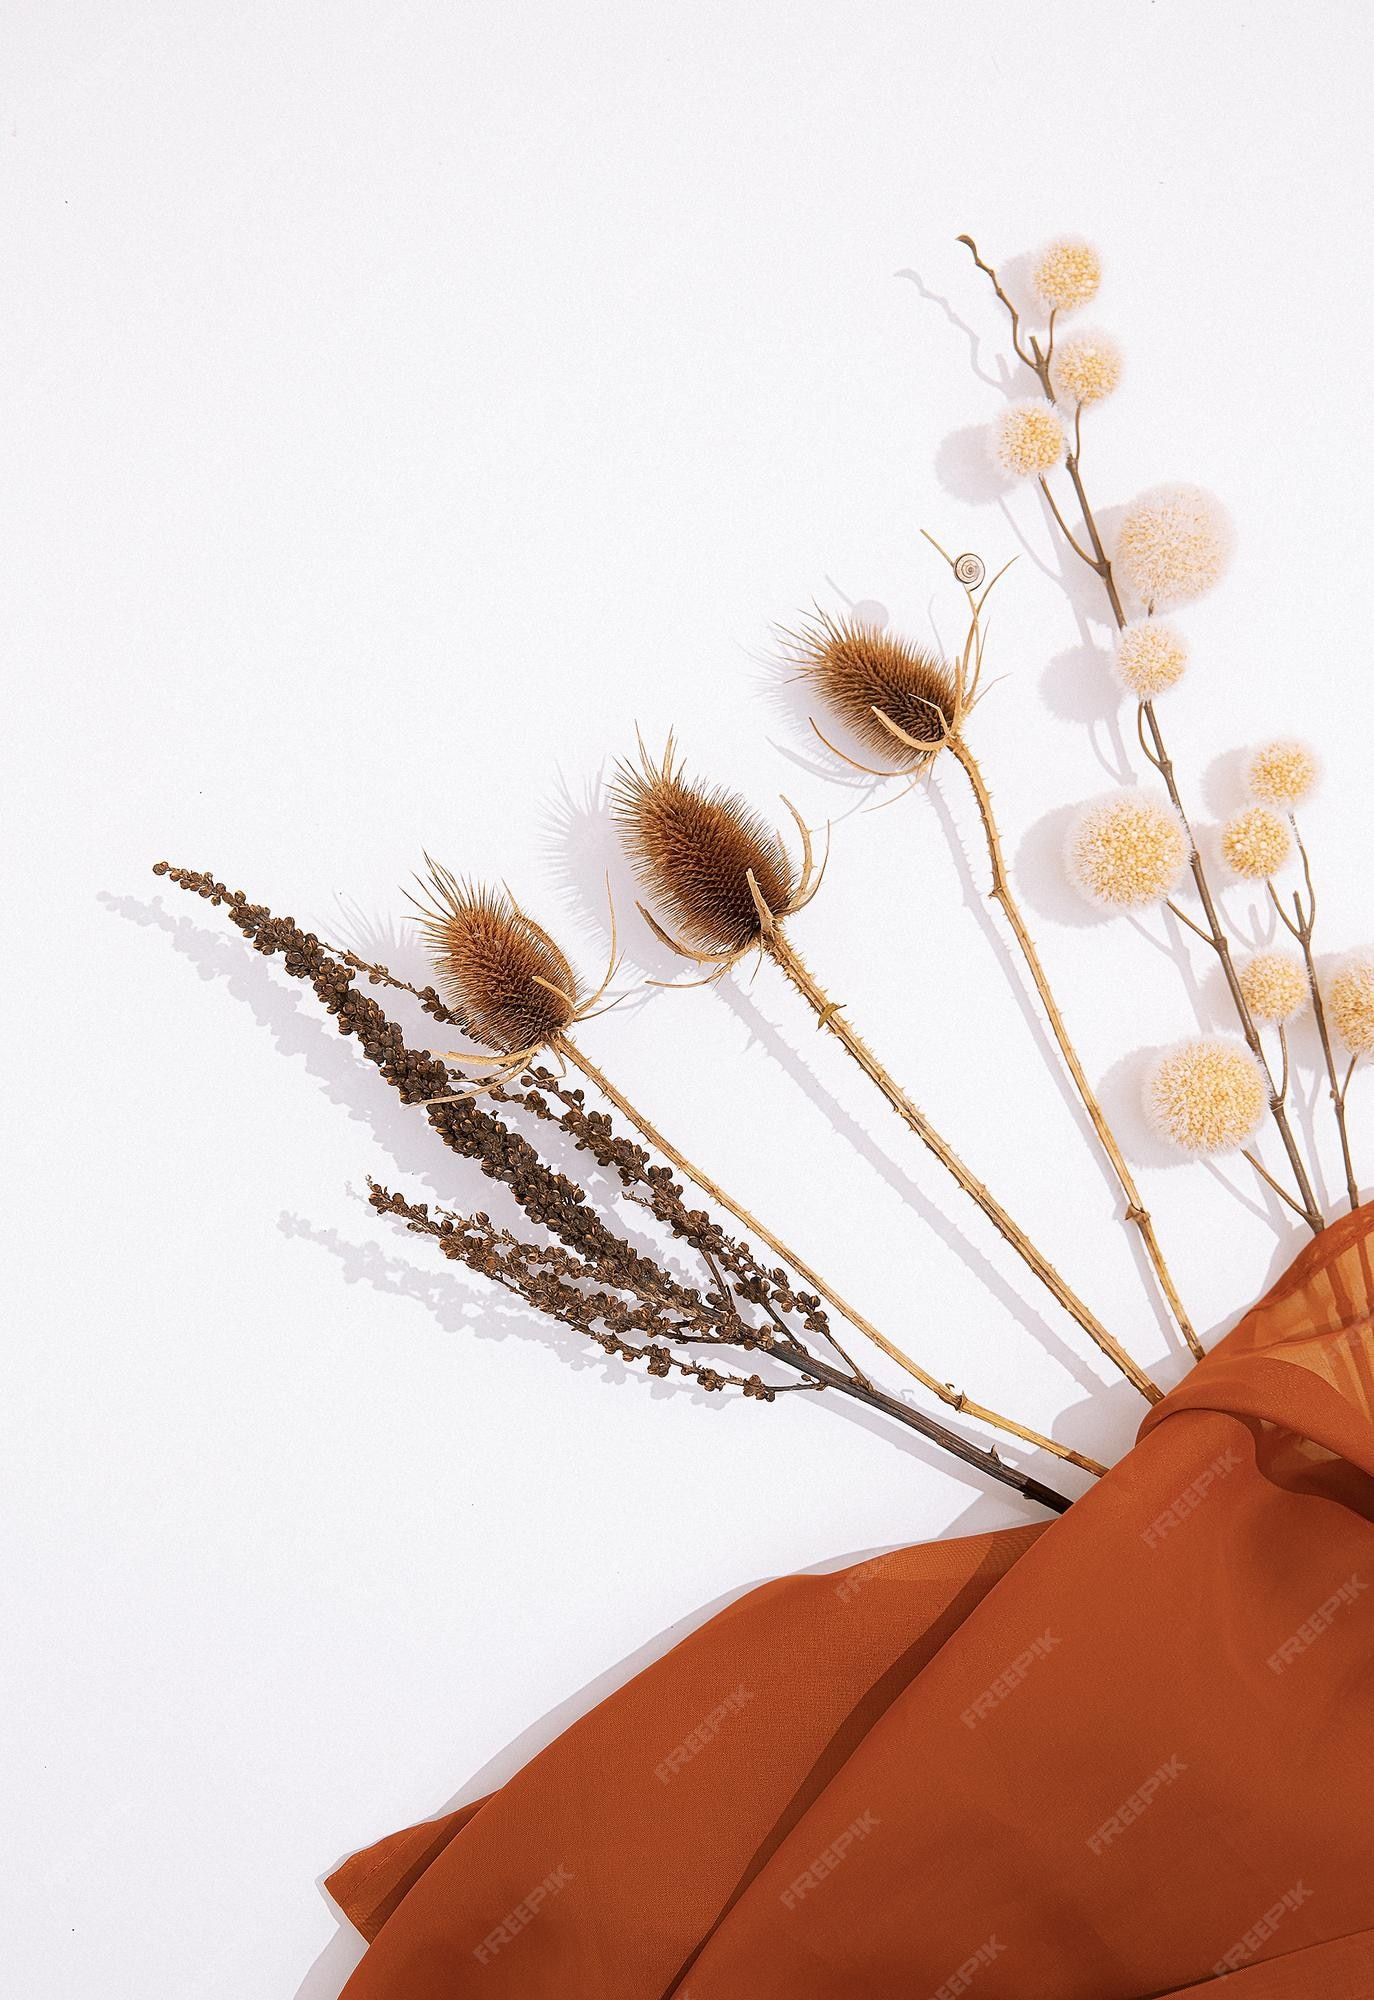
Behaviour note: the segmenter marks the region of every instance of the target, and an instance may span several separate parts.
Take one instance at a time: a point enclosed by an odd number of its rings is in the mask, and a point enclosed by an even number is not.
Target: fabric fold
[[[1374,1993],[1374,1358],[1374,1209],[1328,1228],[1204,1362],[1145,1419],[1133,1450],[1055,1523],[899,1550],[830,1576],[787,1578],[750,1592],[584,1717],[489,1799],[381,1843],[337,1870],[328,1886],[372,1944],[346,1989],[347,2000],[586,1994],[612,2000],[783,2000],[939,2000],[968,1991],[980,2000],[1163,2000],[1226,1979],[1253,2000]]]

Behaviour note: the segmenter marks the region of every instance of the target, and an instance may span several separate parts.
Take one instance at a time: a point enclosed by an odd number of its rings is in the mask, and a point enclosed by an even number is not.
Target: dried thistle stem
[[[657,1152],[799,1275],[822,1299],[932,1394],[953,1410],[987,1424],[1099,1477],[1107,1470],[1100,1462],[972,1400],[962,1391],[932,1376],[840,1295],[804,1259],[678,1149],[650,1121],[564,1033],[551,1045],[609,1101]],[[869,1381],[831,1335],[832,1343],[861,1384]]]
[[[1221,919],[1181,797],[1152,701],[1142,703],[1140,714],[1152,742],[1142,745],[1151,764],[1158,771],[1187,831],[1190,849],[1190,868],[1206,922],[1205,939],[1217,954],[1247,1046],[1263,1068],[1269,1084],[1269,1108],[1278,1129],[1302,1198],[1299,1211],[1315,1235],[1322,1231],[1324,1220],[1283,1100],[1276,1088],[1260,1037],[1241,989],[1228,935]],[[1118,629],[1124,629],[1127,621],[1109,557],[1085,489],[1081,471],[1081,412],[1076,410],[1073,443],[1066,451],[1065,466],[1081,512],[1091,551],[1085,550],[1069,530],[1051,498],[1051,510],[1069,546],[1101,580]],[[1032,333],[1025,348],[1021,343],[1018,316],[992,267],[982,259],[972,237],[960,236],[1010,316],[1013,346],[1018,358],[1034,373],[1047,400],[1057,404],[1051,373],[1049,353]]]
[[[829,999],[777,924],[765,932],[762,945],[816,1015],[818,1025],[833,1034],[894,1109],[985,1214],[1067,1312],[1151,1405],[1161,1400],[1162,1392],[1063,1280],[1055,1268],[899,1086],[844,1017],[840,1004]]]
[[[1205,1353],[1180,1297],[1136,1183],[1072,1041],[1022,911],[1011,886],[990,794],[979,765],[962,733],[953,732],[946,743],[966,775],[978,806],[988,849],[992,878],[991,897],[998,903],[1012,931],[1035,986],[1063,1060],[1126,1199],[1125,1219],[1136,1226],[1172,1315],[1195,1357],[1202,1359]]]

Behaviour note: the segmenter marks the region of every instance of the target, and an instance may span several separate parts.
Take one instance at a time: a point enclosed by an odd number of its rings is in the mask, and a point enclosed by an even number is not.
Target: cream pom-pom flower
[[[1251,753],[1246,774],[1249,788],[1254,797],[1285,812],[1291,812],[1311,794],[1320,776],[1320,762],[1310,746],[1298,739],[1278,739],[1259,746]]]
[[[1136,908],[1165,899],[1177,885],[1190,858],[1190,845],[1183,819],[1168,802],[1138,788],[1122,788],[1090,802],[1081,809],[1070,830],[1066,854],[1070,876],[1086,898],[1104,907]]]
[[[1072,311],[1091,301],[1098,291],[1101,278],[1101,264],[1099,254],[1093,245],[1080,237],[1066,236],[1052,241],[1039,254],[1031,276],[1034,289],[1045,306],[1060,312]]]
[[[1273,876],[1288,860],[1293,844],[1291,828],[1285,819],[1266,806],[1256,805],[1245,809],[1228,820],[1221,829],[1220,841],[1223,857],[1234,873],[1246,879],[1263,880]]]
[[[1353,955],[1338,968],[1326,987],[1326,1007],[1335,1030],[1352,1055],[1367,1056],[1374,1052],[1374,954],[1364,952]]]
[[[993,426],[990,443],[994,460],[1003,471],[1017,478],[1035,477],[1048,472],[1063,459],[1067,448],[1067,439],[1061,419],[1052,405],[1044,399],[1031,398],[1011,403],[1000,412]]]
[[[1139,496],[1126,510],[1117,534],[1112,563],[1131,591],[1146,605],[1155,608],[1192,601],[1214,587],[1225,571],[1231,552],[1231,527],[1220,501],[1200,487],[1181,483],[1156,487]]]
[[[1270,1090],[1262,1066],[1243,1044],[1220,1035],[1189,1039],[1161,1053],[1147,1073],[1144,1094],[1145,1110],[1159,1134],[1185,1151],[1201,1154],[1235,1151],[1251,1137],[1263,1118]]]
[[[1051,364],[1051,378],[1057,394],[1063,401],[1090,406],[1112,394],[1119,385],[1123,366],[1122,351],[1117,341],[1107,333],[1082,331],[1056,343]]]
[[[1294,955],[1280,951],[1264,951],[1254,955],[1238,970],[1239,985],[1247,1007],[1254,1020],[1267,1024],[1282,1024],[1302,1011],[1308,1000],[1307,976],[1302,962]]]
[[[1162,620],[1146,619],[1129,624],[1120,632],[1115,657],[1115,668],[1122,685],[1140,701],[1149,701],[1173,687],[1182,676],[1188,661],[1188,645],[1176,628]]]

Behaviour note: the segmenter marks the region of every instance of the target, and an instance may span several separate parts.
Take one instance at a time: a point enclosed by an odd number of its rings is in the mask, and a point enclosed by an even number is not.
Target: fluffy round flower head
[[[1349,958],[1337,971],[1326,989],[1326,1008],[1338,1035],[1353,1056],[1367,1056],[1374,1052],[1374,954],[1362,953]]]
[[[1268,1024],[1282,1024],[1301,1012],[1308,999],[1307,979],[1303,965],[1294,955],[1279,951],[1268,951],[1255,954],[1239,969],[1239,984],[1247,1007],[1254,1020]]]
[[[1190,846],[1182,818],[1167,802],[1137,788],[1124,788],[1086,804],[1072,826],[1067,847],[1067,863],[1073,880],[1087,899],[1105,907],[1130,908],[1161,901],[1176,887],[1189,858]]]
[[[1101,278],[1101,266],[1098,252],[1090,243],[1078,237],[1062,237],[1052,242],[1040,253],[1034,268],[1032,280],[1035,289],[1044,305],[1060,312],[1070,312],[1090,302],[1097,293]]]
[[[1237,875],[1254,880],[1263,880],[1272,876],[1285,864],[1292,850],[1292,833],[1287,821],[1268,807],[1259,805],[1247,808],[1227,821],[1221,829],[1221,848],[1226,863]]]
[[[1052,380],[1057,394],[1062,400],[1083,405],[1093,405],[1113,393],[1120,382],[1123,363],[1122,351],[1115,339],[1106,333],[1084,331],[1056,343],[1051,366]]]
[[[1119,635],[1115,659],[1116,672],[1123,686],[1140,701],[1150,701],[1174,686],[1184,673],[1188,659],[1187,643],[1175,627],[1163,621],[1147,619],[1128,624]]]
[[[1320,775],[1319,760],[1309,745],[1295,739],[1279,739],[1260,746],[1252,753],[1247,769],[1247,778],[1250,790],[1257,799],[1282,811],[1291,812],[1310,795]]]
[[[1120,578],[1151,609],[1192,601],[1214,587],[1224,573],[1232,550],[1229,520],[1219,501],[1203,489],[1186,483],[1156,487],[1139,496],[1127,509],[1118,531],[1113,561]]]
[[[1186,1151],[1203,1155],[1236,1150],[1250,1138],[1263,1118],[1268,1099],[1268,1086],[1261,1065],[1243,1044],[1217,1035],[1188,1040],[1162,1053],[1152,1066],[1145,1081],[1144,1100],[1148,1117],[1161,1136]]]
[[[999,414],[993,427],[991,445],[994,460],[1003,471],[1017,478],[1041,476],[1062,461],[1066,451],[1067,441],[1062,422],[1054,406],[1044,399],[1032,398],[1009,404]]]

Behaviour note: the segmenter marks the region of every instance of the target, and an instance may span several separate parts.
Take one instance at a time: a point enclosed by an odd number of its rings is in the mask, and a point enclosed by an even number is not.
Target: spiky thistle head
[[[800,904],[809,887],[805,871],[799,876],[779,835],[738,793],[686,779],[671,736],[657,761],[641,744],[638,760],[619,764],[612,788],[612,808],[627,851],[647,891],[692,950],[685,955],[728,961],[762,941],[768,918],[785,916]],[[671,945],[675,942],[654,922],[655,931]]]
[[[415,899],[420,923],[445,998],[463,1017],[474,1036],[503,1055],[546,1047],[577,1017],[580,996],[575,972],[556,942],[502,890],[466,882],[426,856],[427,874],[422,883],[423,899]]]
[[[917,768],[931,760],[962,720],[962,696],[957,672],[942,659],[899,636],[853,618],[836,619],[821,611],[784,636],[789,660],[857,737],[901,769]]]

